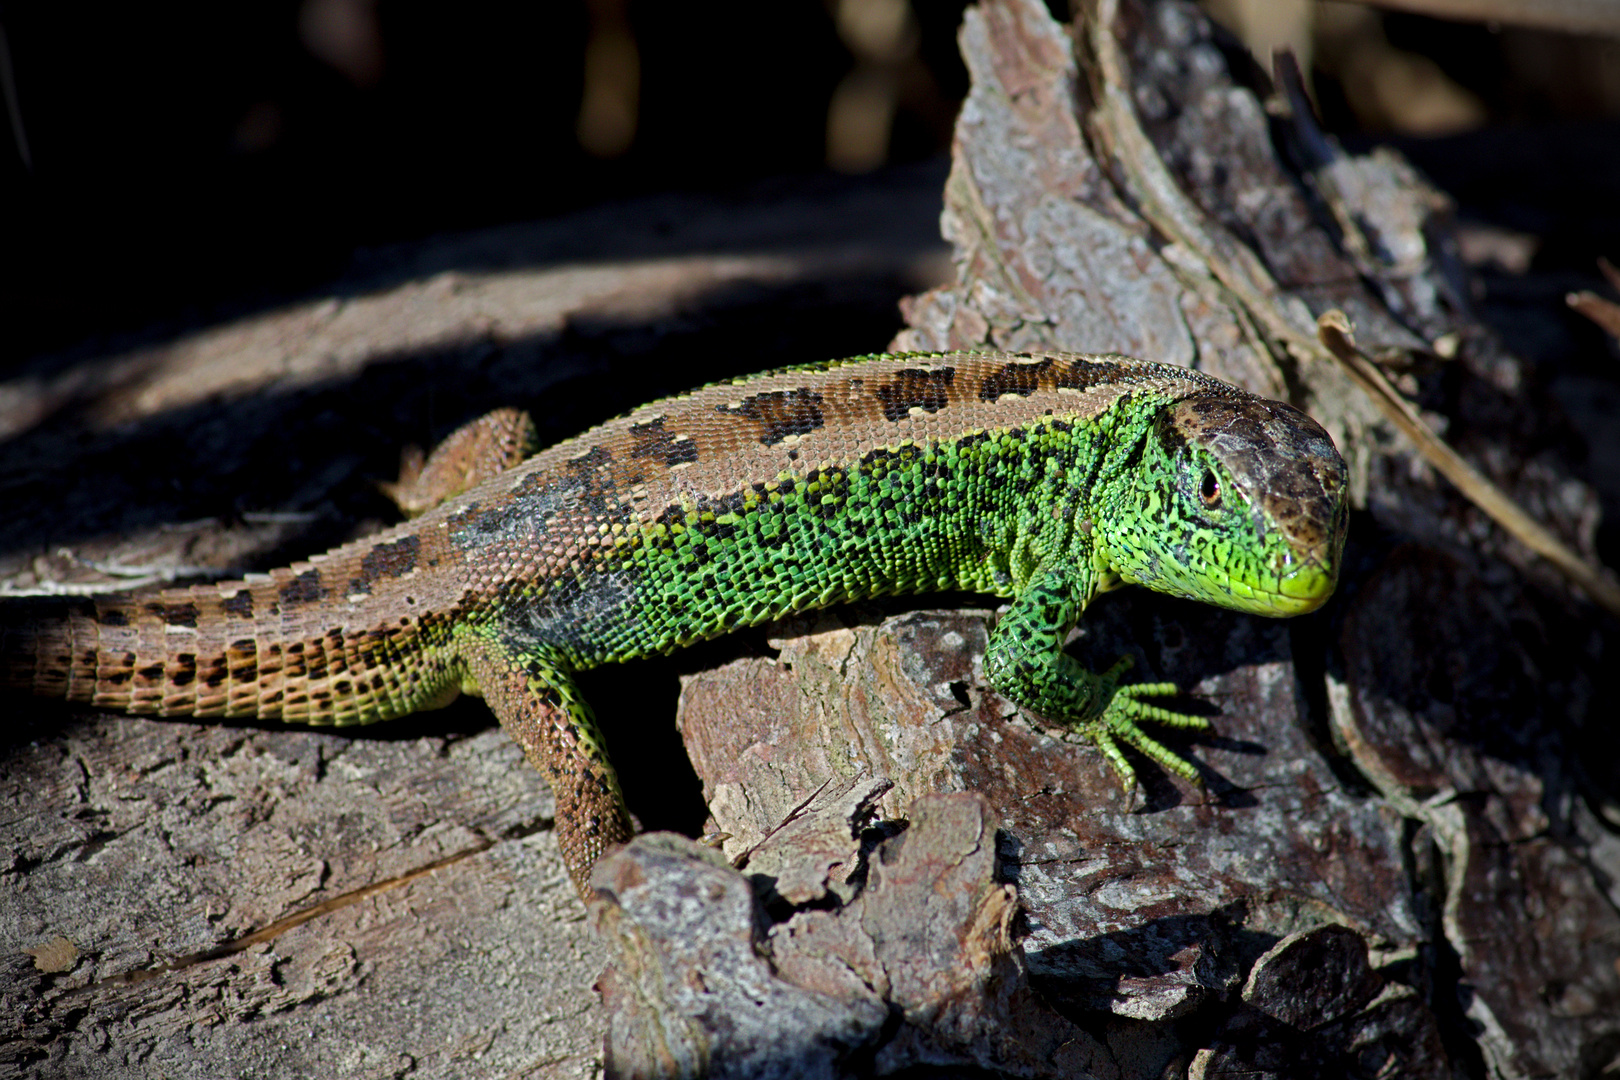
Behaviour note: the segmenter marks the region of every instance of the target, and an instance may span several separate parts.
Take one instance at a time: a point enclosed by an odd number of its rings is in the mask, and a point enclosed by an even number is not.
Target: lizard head
[[[1331,595],[1338,577],[1348,517],[1346,465],[1327,434],[1314,420],[1286,403],[1205,391],[1162,407],[1146,437],[1139,467],[1124,469],[1116,507],[1102,512],[1102,552],[1112,570],[1124,580],[1165,592],[1257,614],[1287,617],[1316,609]]]

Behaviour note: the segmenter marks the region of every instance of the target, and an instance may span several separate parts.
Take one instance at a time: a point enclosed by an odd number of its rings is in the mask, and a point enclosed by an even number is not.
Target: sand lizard
[[[739,378],[650,404],[537,454],[524,416],[507,409],[457,432],[395,496],[416,519],[292,566],[238,580],[134,596],[6,603],[0,610],[0,684],[137,714],[262,717],[317,724],[356,725],[443,705],[460,693],[481,694],[554,789],[562,857],[583,895],[591,866],[608,845],[630,838],[632,823],[595,722],[572,677],[580,669],[661,652],[808,609],[884,595],[960,589],[1012,598],[990,637],[984,668],[990,686],[1020,706],[1089,735],[1128,784],[1135,778],[1120,741],[1186,777],[1196,770],[1142,731],[1137,721],[1204,728],[1209,722],[1150,703],[1175,685],[1122,683],[1125,660],[1099,675],[1062,651],[1065,636],[1095,594],[1126,582],[1262,615],[1287,616],[1318,608],[1335,587],[1347,522],[1346,467],[1323,428],[1301,412],[1184,368],[1108,355],[942,353],[869,356]]]

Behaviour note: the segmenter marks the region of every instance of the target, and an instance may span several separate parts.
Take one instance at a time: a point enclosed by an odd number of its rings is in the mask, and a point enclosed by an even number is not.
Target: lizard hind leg
[[[412,447],[403,452],[398,482],[377,485],[408,517],[414,517],[516,465],[539,449],[538,431],[529,413],[513,408],[499,408],[461,426],[439,443],[425,459],[419,449]]]
[[[634,836],[633,824],[589,705],[582,699],[567,668],[549,657],[519,649],[481,635],[464,643],[463,652],[470,674],[504,728],[522,748],[528,761],[549,781],[556,803],[555,829],[565,866],[581,899],[590,899],[590,868],[609,846],[627,841]]]

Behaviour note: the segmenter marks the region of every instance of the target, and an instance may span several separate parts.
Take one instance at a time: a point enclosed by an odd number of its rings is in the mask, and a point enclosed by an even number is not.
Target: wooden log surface
[[[563,871],[551,836],[551,796],[479,702],[344,732],[109,716],[7,697],[0,790],[0,1076],[177,1077],[591,1076],[600,1072],[606,1018],[591,987],[606,958]],[[428,445],[468,418],[500,405],[528,405],[548,438],[560,438],[643,401],[720,376],[873,347],[896,330],[898,297],[941,278],[937,168],[922,168],[873,184],[822,184],[743,200],[663,199],[366,254],[329,294],[116,353],[42,358],[0,385],[6,441],[0,448],[0,570],[9,588],[119,588],[127,574],[149,582],[266,568],[377,527],[390,513],[374,482],[393,477],[403,445]],[[644,665],[632,687],[612,672],[587,685],[616,741],[635,811],[651,825],[701,824],[695,781],[668,783],[677,684],[669,666]]]
[[[600,1052],[602,1018],[587,989],[603,961],[551,841],[548,798],[499,730],[383,741],[322,734],[85,716],[66,725],[35,724],[9,758],[5,781],[7,871],[4,995],[7,1071],[36,1076],[218,1076],[589,1075]]]

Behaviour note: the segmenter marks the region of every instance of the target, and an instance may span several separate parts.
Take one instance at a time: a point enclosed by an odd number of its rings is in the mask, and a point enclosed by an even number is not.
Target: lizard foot
[[[1097,718],[1072,725],[1074,730],[1090,739],[1108,761],[1128,792],[1136,786],[1137,778],[1133,767],[1120,749],[1121,740],[1172,772],[1196,783],[1201,783],[1201,776],[1194,765],[1147,734],[1139,725],[1139,720],[1183,730],[1211,730],[1213,726],[1208,718],[1169,710],[1141,699],[1172,696],[1180,692],[1177,685],[1170,682],[1142,683],[1119,686],[1116,681],[1132,664],[1132,657],[1121,658],[1103,677],[1106,685],[1116,686],[1108,704]]]

